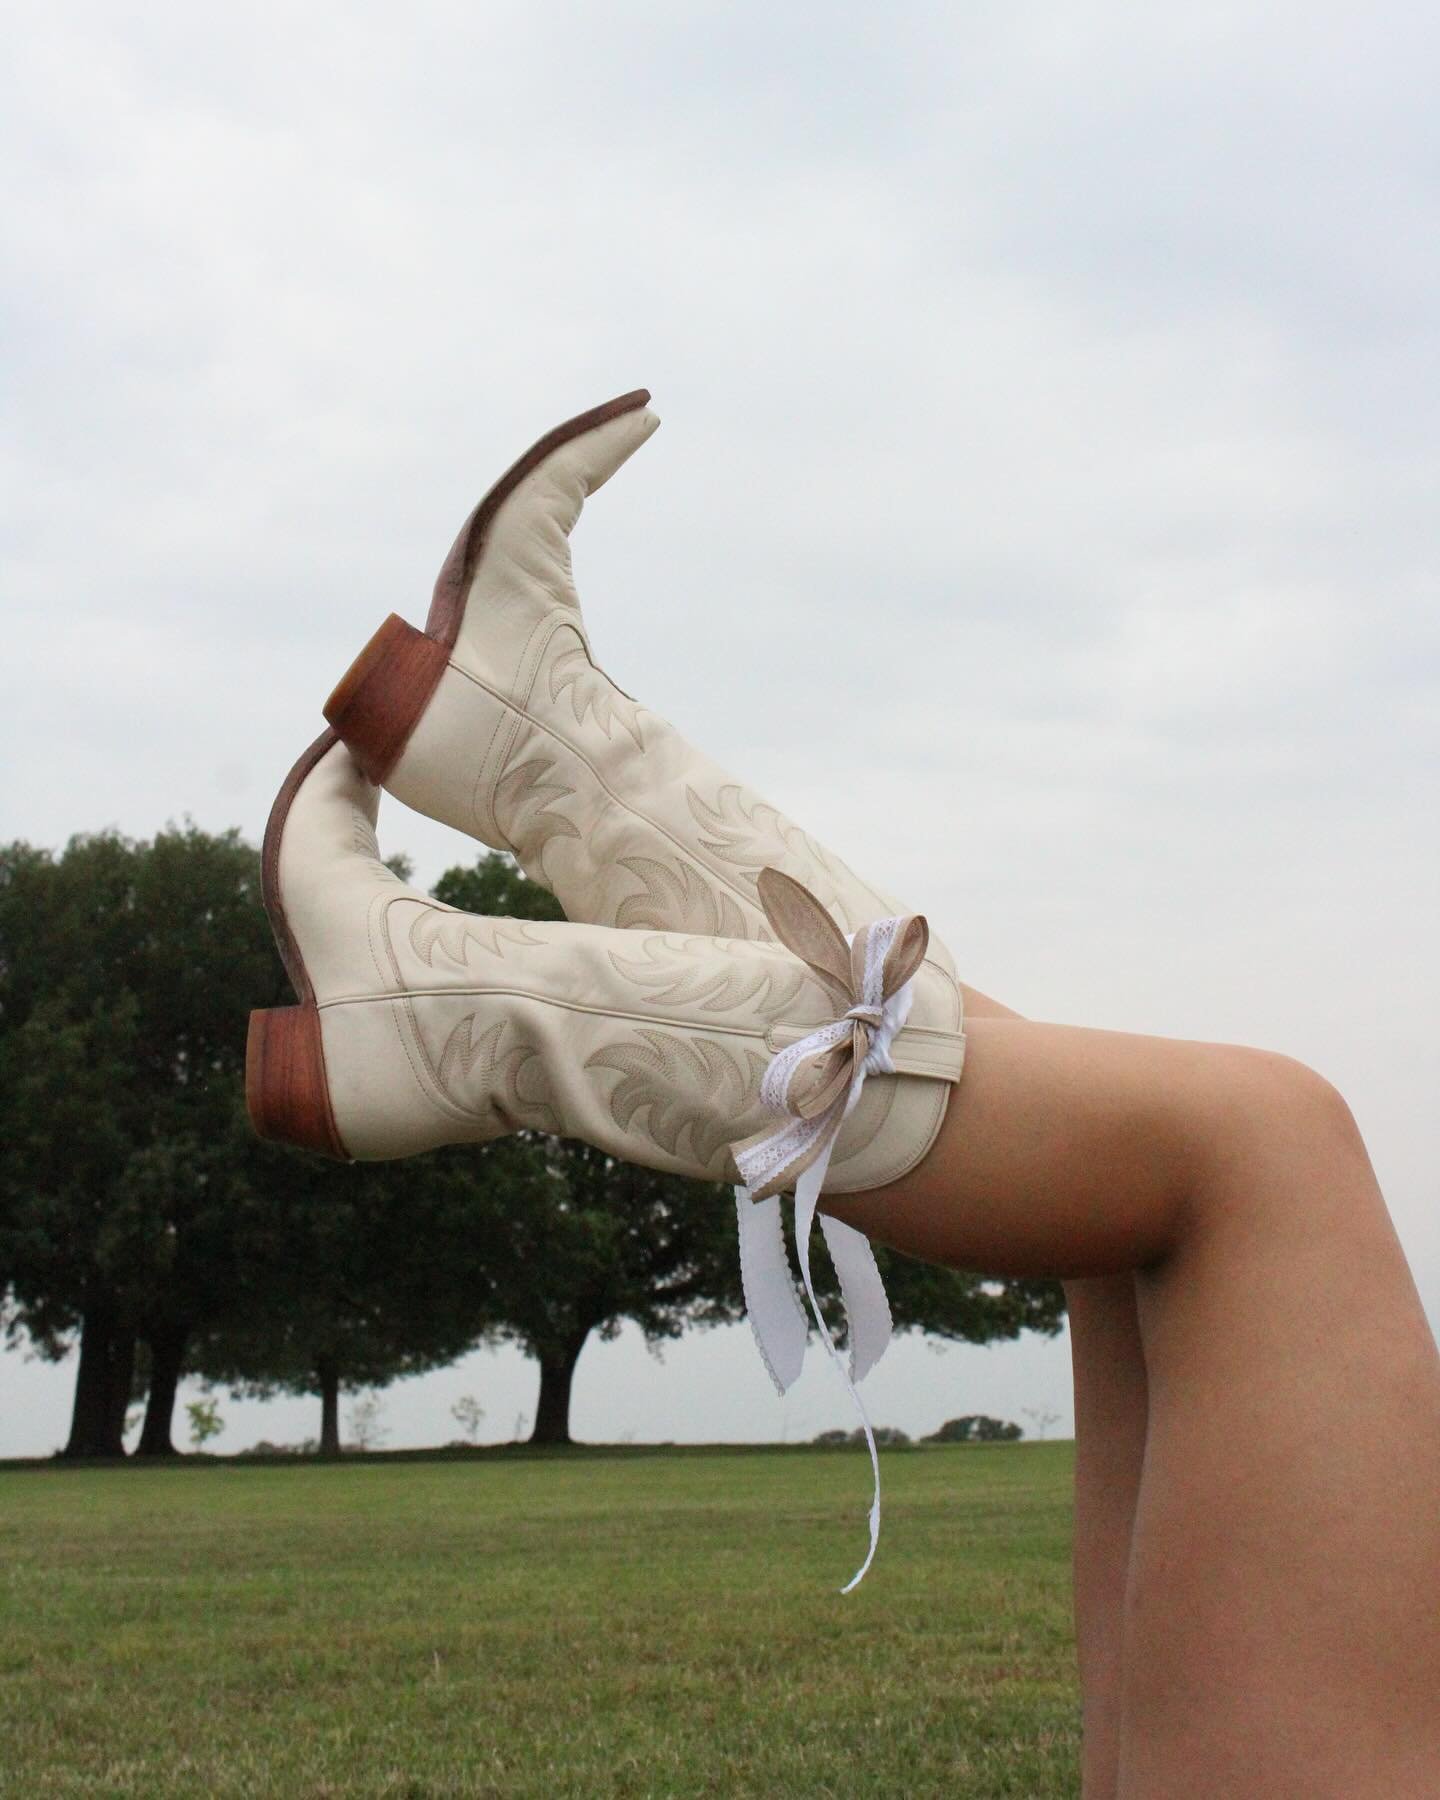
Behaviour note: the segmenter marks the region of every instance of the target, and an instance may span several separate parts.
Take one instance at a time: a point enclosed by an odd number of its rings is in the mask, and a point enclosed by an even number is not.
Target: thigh
[[[973,1019],[992,1017],[1019,1019],[1024,1016],[963,982],[960,986],[963,1002],[964,1017],[967,1022]]]
[[[1211,1135],[1208,1125],[1233,1059],[1251,1054],[1232,1047],[999,1017],[972,1016],[966,1022],[966,1061],[936,1142],[923,1162],[900,1181],[865,1194],[825,1197],[825,1209],[880,1241],[920,1259],[1002,1275],[1095,1276],[1145,1267],[1163,1258],[1173,1246],[1195,1167]]]

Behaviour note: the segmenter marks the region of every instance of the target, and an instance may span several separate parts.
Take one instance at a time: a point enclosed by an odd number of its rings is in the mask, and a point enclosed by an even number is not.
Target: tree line
[[[52,1361],[80,1348],[65,1458],[123,1457],[126,1410],[144,1400],[138,1456],[170,1455],[177,1385],[187,1376],[250,1397],[305,1393],[321,1401],[320,1452],[339,1453],[339,1394],[447,1366],[480,1345],[515,1342],[540,1364],[532,1442],[567,1442],[573,1371],[591,1334],[610,1339],[631,1319],[651,1343],[743,1316],[730,1189],[629,1166],[580,1143],[530,1134],[389,1163],[343,1165],[255,1138],[244,1111],[244,1058],[248,1011],[292,1001],[260,901],[259,853],[234,830],[213,836],[188,825],[139,842],[110,831],[76,837],[59,853],[18,841],[0,847],[0,1310],[9,1347],[26,1341]],[[1065,1307],[1060,1284],[941,1271],[879,1250],[897,1328],[979,1343],[1059,1328]],[[564,917],[553,897],[498,854],[444,874],[433,895],[469,911],[545,920]]]

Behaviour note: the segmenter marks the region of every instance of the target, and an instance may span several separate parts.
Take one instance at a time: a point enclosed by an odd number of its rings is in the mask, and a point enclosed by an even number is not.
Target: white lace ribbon
[[[889,1048],[912,1008],[913,974],[887,995],[884,990],[887,959],[907,919],[898,917],[876,921],[844,942],[853,953],[857,937],[864,942],[858,1001],[842,1016],[775,1054],[761,1084],[761,1099],[783,1119],[772,1131],[731,1148],[745,1185],[736,1188],[742,1279],[751,1327],[767,1370],[782,1395],[801,1372],[808,1330],[786,1258],[778,1197],[752,1198],[757,1192],[785,1181],[786,1172],[795,1171],[795,1240],[805,1291],[827,1352],[842,1377],[864,1428],[874,1479],[869,1548],[863,1565],[840,1592],[849,1593],[869,1570],[878,1542],[881,1508],[878,1456],[873,1430],[856,1385],[874,1366],[891,1340],[892,1318],[872,1248],[863,1233],[824,1215],[820,1223],[840,1284],[852,1354],[847,1371],[817,1302],[810,1269],[809,1247],[818,1201],[841,1125],[858,1103],[868,1074],[895,1072]],[[804,1117],[796,1079],[860,1037],[856,1026],[864,1028],[865,1054],[852,1056],[848,1081],[821,1111]]]

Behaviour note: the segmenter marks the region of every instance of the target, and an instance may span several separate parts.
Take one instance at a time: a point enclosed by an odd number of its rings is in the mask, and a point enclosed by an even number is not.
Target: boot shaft
[[[581,1138],[625,1160],[703,1179],[735,1177],[729,1147],[774,1122],[760,1098],[760,1082],[775,1055],[842,1011],[834,986],[779,943],[479,917],[458,911],[405,886],[381,863],[374,832],[378,795],[343,746],[331,742],[295,782],[273,846],[274,893],[306,982],[335,1138],[344,1154],[361,1159],[404,1155],[454,1142],[483,1142],[522,1128]],[[882,1185],[907,1160],[958,1073],[962,1042],[954,1032],[916,1022],[895,1039],[895,1074],[870,1080],[835,1152],[833,1192]],[[251,1107],[273,1121],[262,1095]]]
[[[571,568],[569,536],[586,498],[626,461],[659,424],[641,390],[559,427],[516,464],[477,507],[441,572],[425,634],[391,616],[337,687],[325,710],[366,771],[408,805],[515,855],[527,874],[554,892],[571,918],[593,923],[758,939],[770,938],[755,888],[761,869],[774,866],[804,884],[847,930],[904,909],[692,746],[669,723],[620,689],[593,661]],[[932,1022],[957,1027],[960,1015],[952,958],[934,939],[929,951]]]

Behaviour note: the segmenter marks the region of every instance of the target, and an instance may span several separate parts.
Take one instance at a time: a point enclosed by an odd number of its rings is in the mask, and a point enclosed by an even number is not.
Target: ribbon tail
[[[742,1285],[748,1317],[761,1358],[778,1392],[783,1395],[800,1375],[808,1336],[808,1321],[797,1297],[784,1244],[781,1208],[778,1196],[757,1202],[751,1199],[748,1187],[735,1187]]]
[[[863,1233],[829,1215],[820,1215],[820,1225],[837,1276],[846,1313],[850,1340],[850,1380],[859,1383],[880,1360],[892,1339],[893,1319],[871,1243]]]
[[[819,1196],[835,1140],[833,1136],[818,1159],[801,1176],[795,1189],[795,1232],[798,1255],[805,1289],[824,1344],[843,1380],[861,1419],[871,1460],[874,1487],[869,1519],[870,1538],[868,1552],[860,1568],[840,1592],[844,1594],[853,1590],[868,1572],[878,1545],[881,1511],[880,1476],[877,1449],[872,1428],[862,1400],[841,1358],[818,1305],[810,1271],[809,1244]]]

